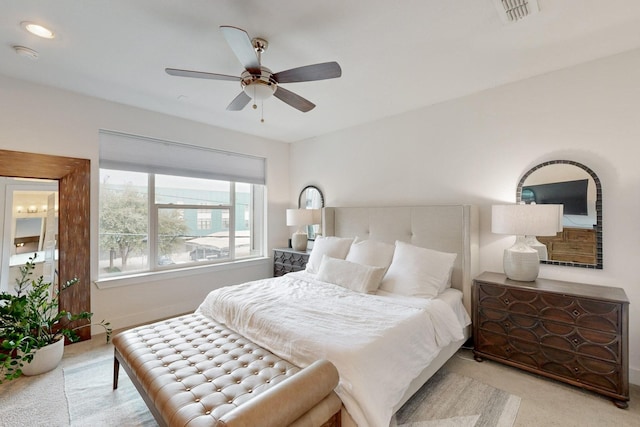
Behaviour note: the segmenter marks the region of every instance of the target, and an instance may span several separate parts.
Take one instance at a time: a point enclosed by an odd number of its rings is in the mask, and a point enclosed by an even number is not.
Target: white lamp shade
[[[286,209],[286,222],[287,226],[304,226],[313,224],[313,211],[308,209]]]
[[[498,234],[542,236],[555,236],[557,232],[562,230],[562,220],[563,206],[551,204],[515,204],[511,205],[492,205],[492,232]]]

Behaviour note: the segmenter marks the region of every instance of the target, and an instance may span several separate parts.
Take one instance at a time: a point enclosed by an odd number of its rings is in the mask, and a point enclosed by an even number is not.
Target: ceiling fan
[[[254,102],[253,109],[257,108],[256,102],[266,99],[273,95],[277,98],[302,112],[308,112],[314,108],[315,104],[279,85],[286,83],[290,83],[312,81],[337,78],[341,76],[341,68],[337,62],[327,62],[299,67],[275,73],[261,64],[261,55],[267,50],[268,42],[260,37],[251,39],[246,31],[232,26],[220,26],[221,31],[227,42],[245,69],[239,77],[228,75],[171,68],[164,69],[169,75],[187,77],[218,80],[239,81],[243,90],[226,108],[230,111],[241,111],[253,98]]]

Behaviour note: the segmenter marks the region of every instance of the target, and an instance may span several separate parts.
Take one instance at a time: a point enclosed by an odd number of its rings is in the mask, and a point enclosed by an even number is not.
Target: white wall
[[[481,217],[481,270],[502,271],[502,252],[514,239],[490,233],[490,206],[495,203],[514,202],[516,187],[521,175],[536,164],[553,159],[569,159],[585,164],[601,178],[603,192],[604,269],[600,271],[542,265],[540,277],[624,288],[630,301],[630,363],[632,383],[640,384],[640,276],[635,271],[640,253],[640,88],[637,81],[637,72],[640,68],[640,51],[634,51],[583,65],[496,88],[463,98],[293,144],[291,148],[291,204],[304,185],[314,183],[322,189],[327,206],[397,205],[461,203],[479,205]]]
[[[98,227],[98,129],[106,129],[259,156],[267,157],[268,248],[281,245],[287,241],[289,231],[284,223],[285,210],[289,205],[289,148],[287,144],[247,135],[93,98],[0,76],[0,149],[50,154],[91,159],[91,215],[92,280],[97,279]],[[108,319],[116,329],[194,310],[209,290],[224,285],[270,276],[272,272],[272,260],[266,259],[261,262],[238,268],[225,269],[214,273],[193,275],[185,278],[151,279],[144,284],[106,289],[99,289],[93,284],[91,299],[95,320]]]

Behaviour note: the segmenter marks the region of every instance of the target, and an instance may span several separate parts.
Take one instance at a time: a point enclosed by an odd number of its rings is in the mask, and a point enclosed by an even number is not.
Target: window
[[[230,173],[216,174],[206,170],[194,172],[188,168],[154,167],[152,158],[149,164],[127,164],[113,160],[115,147],[103,148],[103,136],[101,132],[99,240],[99,278],[127,275],[143,272],[173,269],[263,256],[263,235],[264,185],[223,179]],[[127,142],[127,147],[135,151],[138,138],[130,137],[134,142]],[[170,163],[180,164],[179,154]],[[201,148],[193,148],[199,152],[189,154],[202,156]],[[143,139],[145,149],[150,141]],[[225,152],[226,160],[228,164],[230,154]],[[178,152],[186,148],[180,144]],[[113,144],[108,133],[107,141]]]
[[[198,230],[210,230],[211,228],[211,212],[213,211],[206,209],[200,209],[197,213],[197,226]]]

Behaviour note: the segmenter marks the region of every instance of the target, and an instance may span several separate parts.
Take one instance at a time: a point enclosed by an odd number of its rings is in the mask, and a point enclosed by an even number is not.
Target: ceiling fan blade
[[[336,62],[325,62],[327,63],[322,63],[299,67],[283,71],[273,74],[273,76],[278,83],[287,83],[312,81],[336,78],[341,77],[341,66]]]
[[[229,111],[239,111],[243,109],[249,102],[251,99],[243,90],[228,106],[226,109]]]
[[[220,74],[211,73],[196,71],[177,69],[170,68],[166,68],[165,70],[168,75],[176,76],[198,78],[218,80],[239,81],[241,80],[240,77]]]
[[[315,108],[315,104],[300,96],[279,86],[278,86],[274,94],[277,98],[302,112],[307,112]]]
[[[230,26],[221,26],[220,28],[227,42],[240,62],[246,70],[253,74],[260,74],[260,65],[258,57],[251,40],[247,32],[238,28]]]

